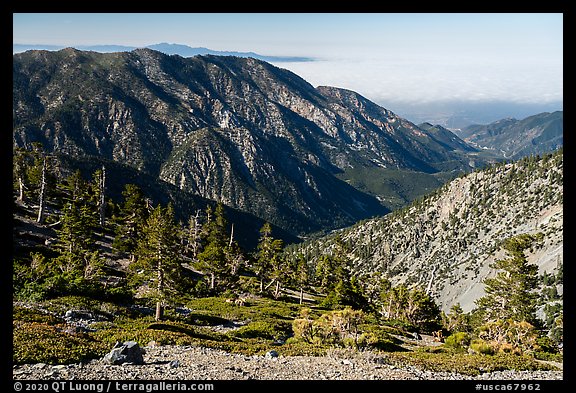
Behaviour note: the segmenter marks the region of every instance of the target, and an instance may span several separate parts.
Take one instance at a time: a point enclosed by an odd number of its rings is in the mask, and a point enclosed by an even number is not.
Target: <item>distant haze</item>
[[[417,124],[424,122],[429,122],[433,124],[438,124],[450,129],[460,129],[473,124],[488,124],[504,118],[514,118],[520,120],[538,113],[563,110],[563,102],[537,103],[522,103],[499,101],[476,102],[472,101],[438,101],[429,103],[381,102],[379,104],[401,116]]]

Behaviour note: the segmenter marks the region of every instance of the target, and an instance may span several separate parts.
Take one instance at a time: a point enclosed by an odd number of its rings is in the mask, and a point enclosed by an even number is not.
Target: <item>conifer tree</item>
[[[96,170],[93,176],[92,184],[91,182],[94,201],[92,202],[97,206],[98,218],[98,223],[101,228],[104,228],[105,223],[106,209],[106,170],[104,165],[102,165],[101,169]]]
[[[469,315],[465,314],[459,302],[452,306],[448,314],[442,313],[442,317],[443,325],[448,331],[453,333],[458,332],[466,332],[470,330],[470,319]]]
[[[206,211],[208,219],[203,228],[206,244],[203,249],[198,255],[199,266],[202,271],[210,274],[210,290],[216,290],[216,277],[226,278],[229,272],[226,255],[226,249],[228,242],[228,236],[226,232],[226,228],[227,222],[224,215],[223,205],[219,202],[212,214],[212,209],[209,205]]]
[[[37,222],[40,224],[44,224],[45,205],[46,201],[47,175],[47,161],[46,157],[43,157],[42,162],[41,178],[40,183],[38,210]]]
[[[260,236],[255,257],[255,272],[260,281],[260,292],[263,292],[265,288],[264,283],[268,278],[272,280],[269,285],[274,282],[279,282],[283,264],[281,258],[281,253],[283,245],[281,240],[272,238],[272,226],[266,222],[260,230]],[[279,289],[277,286],[276,294],[278,294]]]
[[[294,282],[299,289],[299,304],[303,304],[303,297],[304,287],[308,284],[309,278],[309,269],[308,264],[305,257],[300,253],[294,258],[292,263],[293,265],[291,269],[292,274],[292,278]]]
[[[316,264],[315,281],[324,291],[329,292],[337,284],[338,280],[338,261],[330,254],[324,254],[319,257]]]
[[[82,178],[78,170],[64,180],[61,186],[65,191],[65,202],[60,220],[60,227],[57,231],[58,236],[55,247],[59,254],[54,263],[62,273],[71,280],[79,278],[87,280],[95,278],[100,275],[103,263],[95,247],[94,229],[97,225],[95,206],[91,204],[88,185]]]
[[[538,269],[536,265],[529,264],[524,253],[539,237],[523,234],[506,240],[503,246],[510,258],[497,260],[491,267],[499,270],[496,277],[484,279],[486,295],[475,302],[485,322],[504,320],[525,321],[532,324],[536,324],[536,295],[534,291],[538,284]]]
[[[178,229],[175,223],[173,207],[170,203],[165,209],[158,205],[151,213],[142,229],[142,234],[137,243],[137,260],[130,265],[130,281],[135,285],[147,284],[148,289],[144,292],[144,296],[156,301],[156,320],[162,320],[165,305],[175,299],[178,287],[182,281],[182,270],[180,252],[180,243],[178,237]]]
[[[441,313],[438,306],[426,291],[421,288],[410,289],[404,284],[399,284],[393,287],[389,281],[383,279],[382,284],[381,296],[382,314],[386,319],[399,320],[410,324],[418,328],[430,331],[438,327],[440,320]]]
[[[430,331],[439,327],[441,319],[440,318],[441,314],[440,309],[427,292],[420,288],[415,288],[409,291],[407,301],[404,310],[404,316],[407,322],[420,328],[425,330]]]
[[[228,277],[231,281],[236,281],[239,275],[239,272],[245,262],[245,258],[239,245],[234,238],[234,224],[232,224],[229,241],[225,249],[225,258],[227,267]]]
[[[119,208],[119,213],[111,219],[115,225],[115,237],[113,243],[113,247],[120,251],[127,252],[130,256],[132,263],[135,259],[135,252],[139,236],[144,225],[150,213],[148,208],[148,204],[140,188],[133,184],[126,184],[122,193],[123,201]]]

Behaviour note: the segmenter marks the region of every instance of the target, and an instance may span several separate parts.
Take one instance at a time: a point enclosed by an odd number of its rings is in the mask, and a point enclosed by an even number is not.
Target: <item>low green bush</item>
[[[444,345],[446,347],[458,351],[463,351],[467,348],[470,343],[471,338],[469,334],[465,332],[457,332],[445,338]]]
[[[399,345],[400,341],[391,335],[388,331],[377,325],[373,324],[362,324],[360,327],[362,333],[358,339],[358,347],[361,349],[373,349],[387,352],[402,351],[407,350]]]
[[[102,356],[110,349],[109,345],[96,340],[88,334],[84,333],[71,334],[63,331],[66,325],[51,325],[46,323],[13,321],[13,360],[14,364],[35,363],[64,364],[75,363],[88,359],[98,358]]]
[[[552,353],[540,351],[537,351],[533,353],[534,358],[537,359],[541,360],[559,362],[559,363],[563,362],[563,355],[560,353]]]
[[[402,352],[389,353],[390,358],[396,363],[403,365],[407,364],[431,371],[442,372],[455,372],[467,375],[478,375],[482,373],[495,371],[512,370],[520,371],[525,370],[531,371],[540,370],[557,370],[556,367],[536,361],[534,358],[525,355],[505,354],[497,354],[493,356],[486,356],[478,354],[452,353]]]
[[[13,321],[30,322],[34,322],[45,323],[49,325],[53,325],[63,323],[65,319],[34,309],[25,307],[17,306],[13,306]]]
[[[481,339],[473,339],[470,343],[470,349],[477,353],[485,355],[494,355],[495,351],[495,350],[490,344],[485,341]]]
[[[255,321],[241,327],[230,334],[233,336],[243,338],[261,338],[273,340],[289,336],[291,333],[291,326],[288,322],[271,319],[267,319],[265,320]]]

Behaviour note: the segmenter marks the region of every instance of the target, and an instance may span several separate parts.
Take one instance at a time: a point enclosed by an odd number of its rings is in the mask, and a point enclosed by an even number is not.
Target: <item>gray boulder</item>
[[[145,352],[136,342],[132,341],[128,341],[123,343],[117,342],[111,351],[102,358],[102,361],[106,364],[114,365],[129,364],[133,364],[140,365],[144,364],[143,355]]]

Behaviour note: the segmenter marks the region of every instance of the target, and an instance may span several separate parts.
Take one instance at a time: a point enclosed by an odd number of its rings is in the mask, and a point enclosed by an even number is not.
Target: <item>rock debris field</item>
[[[247,380],[463,380],[467,379],[482,380],[563,380],[563,371],[502,371],[486,373],[476,376],[471,376],[448,372],[434,372],[421,370],[411,366],[395,366],[387,363],[384,357],[376,353],[364,352],[348,356],[336,355],[318,357],[308,356],[279,356],[272,351],[263,356],[259,355],[250,356],[228,353],[224,351],[199,347],[181,346],[150,346],[144,348],[143,365],[129,364],[115,365],[107,364],[101,359],[78,364],[63,365],[31,364],[13,366],[13,379],[18,380],[45,380],[50,379],[73,380]]]

